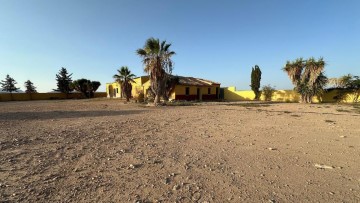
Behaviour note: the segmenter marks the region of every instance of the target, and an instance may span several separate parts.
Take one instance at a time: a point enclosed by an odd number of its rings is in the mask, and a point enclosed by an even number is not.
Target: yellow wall
[[[14,94],[6,93],[1,93],[0,96],[0,101],[17,101],[36,100],[41,100],[60,99],[78,99],[83,98],[83,94],[81,93],[71,93],[67,95],[62,93],[32,93],[31,95],[26,93],[12,93]],[[94,96],[95,98],[102,97],[106,97],[106,93],[104,92],[95,92]]]
[[[242,91],[237,91],[235,87],[226,87],[228,88],[224,88],[224,99],[230,101],[243,101],[254,100],[255,96],[254,92],[250,90]],[[273,95],[271,99],[271,101],[292,102],[299,102],[300,100],[300,94],[292,90],[276,90]],[[326,92],[319,100],[317,97],[312,98],[314,103],[319,102],[320,99],[323,102],[336,102],[335,98],[333,97],[337,95],[337,90],[333,91]],[[348,94],[346,98],[343,102],[349,103],[353,102],[354,97],[353,96]],[[261,95],[260,100],[264,101],[264,95]]]
[[[146,91],[147,89],[150,85],[148,78],[149,77],[139,77],[134,79],[134,82],[131,82],[132,86],[132,91],[131,93],[132,97],[137,98],[139,94],[139,93],[143,92],[146,97]],[[112,83],[107,83],[106,85],[106,89],[107,97],[111,97],[121,98],[121,86],[118,82],[114,82]],[[115,94],[113,93],[116,92]]]
[[[218,95],[220,92],[220,85],[206,86],[207,87],[201,86],[196,86],[176,85],[174,91],[171,95],[170,99],[175,99],[176,97],[176,95],[186,95],[186,88],[189,87],[189,95],[197,95],[197,89],[200,89],[200,100],[202,100],[203,99],[205,95],[212,95],[216,94],[216,88],[219,88]],[[210,94],[208,94],[208,88],[210,88]]]
[[[121,97],[121,91],[120,84],[116,82],[112,83],[107,83],[106,85],[106,89],[107,97]]]
[[[208,88],[211,88],[210,94],[216,94],[216,87],[220,87],[218,86],[206,87],[188,86],[180,85],[176,85],[175,89],[175,93],[179,95],[185,95],[186,93],[186,87],[189,87],[189,94],[192,95],[197,95],[197,89],[200,88],[200,94],[203,95],[207,95],[208,93]]]

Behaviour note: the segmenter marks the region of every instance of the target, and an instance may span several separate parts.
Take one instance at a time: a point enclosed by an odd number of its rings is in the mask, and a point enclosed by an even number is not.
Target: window
[[[185,95],[189,95],[190,93],[190,89],[191,88],[187,87],[185,89]]]
[[[208,94],[211,94],[211,88],[208,88]]]
[[[119,88],[116,88],[116,93],[119,93]]]

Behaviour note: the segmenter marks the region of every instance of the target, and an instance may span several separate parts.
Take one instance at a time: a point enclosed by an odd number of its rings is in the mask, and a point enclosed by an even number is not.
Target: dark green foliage
[[[129,101],[131,97],[132,86],[131,82],[134,82],[135,75],[131,73],[131,72],[127,66],[122,66],[121,68],[117,70],[118,72],[118,74],[116,74],[112,77],[120,84],[121,88],[121,95],[126,97],[126,100]]]
[[[96,92],[101,85],[102,84],[98,81],[93,81],[91,82],[92,92]]]
[[[256,66],[252,68],[251,77],[251,83],[250,88],[251,86],[252,91],[254,91],[255,95],[255,100],[259,100],[261,95],[260,88],[261,75],[262,73],[258,65],[254,65]]]
[[[354,76],[350,74],[346,75],[345,75],[339,78],[331,79],[331,82],[334,83],[336,89],[337,88],[338,89],[337,94],[335,97],[335,99],[339,102],[343,100],[346,100],[347,95],[349,94],[353,96],[353,101],[354,103],[359,102],[360,92],[360,77],[358,76]]]
[[[324,75],[325,61],[321,58],[316,60],[312,57],[307,60],[303,60],[303,58],[299,58],[292,62],[288,61],[283,69],[288,75],[295,87],[294,89],[301,95],[301,102],[306,103],[311,103],[314,96],[320,97],[324,92],[324,87],[328,81],[327,77]]]
[[[360,80],[359,76],[351,76],[350,74],[348,75],[352,77],[345,83],[344,89],[345,87],[345,92],[353,95],[353,102],[355,102],[355,103],[359,101],[360,87]]]
[[[83,79],[80,79],[73,81],[70,85],[71,88],[76,90],[77,91],[82,92],[83,94],[86,98],[90,98],[94,96],[94,92],[98,89],[101,84],[100,82],[96,81],[91,81],[87,79],[81,78]]]
[[[179,84],[179,77],[177,76],[168,75],[166,79],[165,85],[165,89],[163,97],[165,101],[168,101],[171,93],[174,89],[177,84]]]
[[[265,85],[267,86],[263,86],[262,90],[263,96],[264,94],[265,101],[271,101],[271,99],[273,95],[274,91],[275,93],[275,88],[274,88],[270,85]]]
[[[5,80],[3,80],[0,82],[2,90],[2,91],[11,92],[9,93],[16,92],[20,89],[15,86],[17,83],[13,78],[8,75],[7,74]]]
[[[24,84],[25,88],[26,88],[25,92],[28,93],[37,93],[36,88],[30,80],[27,80]]]
[[[59,72],[56,76],[57,86],[58,88],[53,90],[68,94],[69,93],[74,90],[70,87],[70,85],[72,81],[72,77],[71,79],[72,74],[69,74],[66,69],[67,68],[62,67]]]

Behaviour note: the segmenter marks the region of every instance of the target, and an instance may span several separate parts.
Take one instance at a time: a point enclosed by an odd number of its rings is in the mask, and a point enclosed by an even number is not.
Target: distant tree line
[[[63,67],[62,67],[59,72],[56,76],[57,86],[58,88],[53,90],[56,91],[61,92],[67,94],[75,90],[81,92],[86,98],[90,98],[94,97],[94,93],[97,91],[101,84],[99,81],[93,81],[83,78],[72,81],[72,74],[68,73],[67,69]]]
[[[90,98],[94,97],[94,93],[97,91],[101,84],[99,81],[92,81],[84,78],[72,81],[72,74],[69,74],[66,68],[62,67],[56,76],[57,88],[53,90],[62,93],[68,94],[75,90],[81,92],[86,98]],[[16,87],[17,82],[11,77],[7,74],[4,80],[1,80],[0,84],[1,86],[1,90],[7,92],[11,93],[11,99],[13,92],[18,92],[20,88]],[[25,89],[25,93],[30,94],[30,98],[32,93],[37,93],[36,87],[34,85],[32,81],[28,80],[24,84]]]

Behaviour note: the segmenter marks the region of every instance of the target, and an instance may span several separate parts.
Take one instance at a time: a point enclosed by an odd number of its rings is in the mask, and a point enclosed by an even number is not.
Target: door
[[[220,88],[220,92],[219,97],[220,99],[224,99],[224,88]]]
[[[197,100],[201,100],[201,95],[200,88],[197,88]]]

